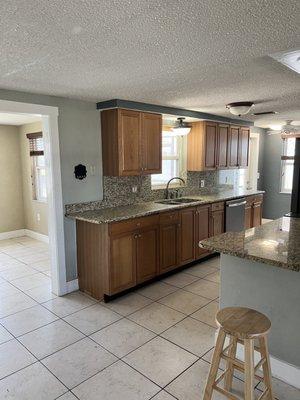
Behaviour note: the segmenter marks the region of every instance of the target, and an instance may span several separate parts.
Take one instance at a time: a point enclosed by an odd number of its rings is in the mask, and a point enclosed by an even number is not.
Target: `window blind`
[[[29,144],[30,156],[43,156],[44,154],[44,149],[43,136],[42,132],[36,132],[34,133],[30,133],[26,135],[29,140]]]

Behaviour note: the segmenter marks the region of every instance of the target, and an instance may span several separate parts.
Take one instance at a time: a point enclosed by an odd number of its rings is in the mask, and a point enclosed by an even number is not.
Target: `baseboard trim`
[[[49,238],[48,236],[31,230],[25,229],[24,228],[25,235],[34,239],[47,243],[49,243]]]
[[[7,232],[4,232],[0,233],[0,240],[2,240],[16,238],[20,237],[25,235],[25,231],[24,229],[20,229],[20,230],[11,231]]]
[[[79,290],[79,288],[78,279],[75,279],[71,281],[67,281],[66,284],[66,294]]]
[[[299,389],[300,389],[300,369],[297,367],[284,361],[278,359],[274,357],[270,353],[270,360],[271,366],[272,376],[279,379],[284,382]],[[243,346],[238,345],[237,353],[237,357],[242,360],[244,359],[244,355]],[[257,363],[260,359],[259,353],[255,350],[255,362]]]

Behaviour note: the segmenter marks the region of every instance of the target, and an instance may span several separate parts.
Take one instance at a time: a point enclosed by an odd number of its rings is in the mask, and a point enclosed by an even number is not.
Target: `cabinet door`
[[[150,279],[156,276],[158,272],[158,227],[152,227],[139,232],[137,235],[137,283],[140,283]]]
[[[160,272],[163,273],[171,270],[177,267],[179,260],[179,229],[178,222],[170,224],[162,225],[160,228]]]
[[[134,233],[124,233],[124,234],[113,236],[111,236],[110,265],[110,294],[120,292],[136,285],[136,239]]]
[[[139,175],[141,171],[141,113],[134,111],[120,109],[119,112],[118,124],[119,146],[119,161],[120,175],[123,176],[135,175]]]
[[[162,116],[158,114],[144,113],[141,114],[142,122],[142,169],[145,174],[161,173],[162,165]]]
[[[250,133],[250,129],[247,127],[241,127],[240,130],[239,135],[239,139],[238,148],[239,146],[238,153],[238,165],[241,167],[247,167],[248,165],[249,144]]]
[[[195,259],[195,245],[194,247],[195,241],[195,207],[184,209],[180,211],[180,245],[179,249],[180,253],[180,263],[181,265],[189,263]]]
[[[199,243],[200,241],[208,238],[209,236],[209,217],[210,207],[208,204],[207,206],[203,206],[197,207],[196,213],[196,217],[195,226],[196,234],[195,249],[196,259],[201,257],[203,255],[208,253],[209,252],[205,249],[199,247]]]
[[[210,224],[210,236],[215,236],[220,234],[224,232],[224,211],[222,210],[218,210],[220,211],[214,211],[211,213]]]
[[[260,202],[254,202],[252,206],[252,219],[253,227],[257,227],[257,226],[261,225],[262,219],[262,203]]]
[[[251,205],[249,206],[246,205],[245,210],[245,229],[253,228],[252,227],[252,207]]]
[[[229,167],[237,167],[238,165],[238,151],[239,131],[239,127],[233,126],[230,127],[229,144],[228,164]]]
[[[205,169],[215,169],[216,167],[216,155],[217,141],[218,127],[217,123],[211,122],[205,122]]]
[[[217,168],[226,168],[227,166],[228,141],[229,133],[229,125],[221,124],[219,124],[218,129],[217,147],[216,156],[216,160],[217,158],[216,164]]]

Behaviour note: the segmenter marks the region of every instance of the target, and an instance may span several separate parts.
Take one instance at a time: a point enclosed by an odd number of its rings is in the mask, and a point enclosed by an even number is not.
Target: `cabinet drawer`
[[[261,194],[253,196],[253,201],[256,202],[260,202],[260,204],[263,200],[263,196],[264,195]]]
[[[212,213],[214,211],[216,211],[223,210],[224,208],[224,202],[219,202],[217,203],[212,203],[211,208]]]
[[[128,232],[133,231],[150,226],[155,225],[157,225],[159,221],[159,215],[152,215],[154,216],[136,218],[118,222],[110,223],[109,226],[109,231],[110,235],[113,235]]]
[[[166,224],[174,222],[177,222],[179,219],[179,215],[178,211],[174,211],[176,212],[168,212],[160,214],[160,224]]]

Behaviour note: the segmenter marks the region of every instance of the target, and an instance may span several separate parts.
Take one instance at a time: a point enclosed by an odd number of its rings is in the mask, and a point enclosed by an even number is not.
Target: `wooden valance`
[[[29,144],[30,156],[43,156],[44,154],[44,149],[43,136],[42,132],[33,132],[35,133],[30,133],[25,136],[29,139]]]

